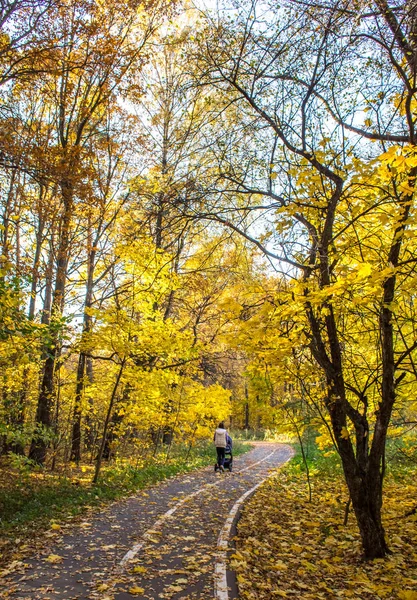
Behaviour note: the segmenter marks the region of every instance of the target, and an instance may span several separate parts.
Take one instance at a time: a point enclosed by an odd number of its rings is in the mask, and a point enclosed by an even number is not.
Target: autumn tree
[[[81,459],[82,423],[83,412],[88,420],[88,411],[83,410],[83,398],[86,386],[93,383],[93,360],[84,350],[93,327],[92,309],[99,303],[102,297],[101,282],[105,281],[107,274],[115,264],[115,259],[110,241],[112,232],[122,211],[129,199],[129,193],[124,187],[129,171],[129,162],[133,160],[133,149],[138,141],[132,133],[137,121],[114,107],[108,114],[102,130],[99,144],[95,143],[89,154],[89,171],[90,189],[87,202],[80,205],[77,209],[80,221],[86,216],[84,261],[85,269],[78,283],[84,294],[82,331],[79,343],[80,348],[78,361],[74,402],[71,447],[71,459],[78,463]],[[84,438],[89,438],[87,430]]]
[[[57,245],[57,256],[54,288],[51,311],[55,332],[53,336],[43,370],[41,387],[35,423],[41,428],[31,444],[30,457],[40,463],[45,461],[47,445],[42,436],[42,430],[50,428],[54,383],[54,373],[59,352],[59,324],[65,304],[65,290],[70,253],[74,214],[77,198],[82,197],[83,180],[86,168],[85,159],[91,139],[100,135],[100,127],[110,104],[116,101],[116,95],[121,83],[133,65],[140,65],[144,55],[144,49],[157,24],[161,9],[160,5],[151,5],[146,15],[143,8],[127,5],[116,10],[113,6],[104,7],[80,2],[58,7],[51,24],[57,38],[61,40],[60,48],[55,57],[56,70],[43,84],[44,95],[54,108],[56,129],[53,142],[55,155],[56,177],[62,205],[61,225]]]
[[[414,271],[412,236],[415,177],[414,122],[415,67],[414,10],[406,2],[391,8],[387,3],[375,2],[372,8],[359,2],[330,2],[323,6],[307,2],[286,2],[280,7],[254,2],[238,9],[232,16],[222,13],[209,22],[200,39],[198,81],[225,98],[220,119],[224,122],[224,106],[228,107],[232,131],[221,132],[212,148],[213,160],[219,164],[218,175],[210,180],[212,193],[218,192],[218,199],[199,216],[220,222],[251,241],[294,281],[288,297],[283,296],[280,329],[283,336],[290,323],[326,378],[325,406],[328,412],[362,538],[366,558],[383,557],[388,550],[381,521],[382,491],[385,468],[385,444],[392,414],[403,384],[413,385],[415,378],[409,364],[416,346],[413,335],[401,326],[396,307],[409,297],[405,282]],[[358,317],[372,358],[366,358],[359,340]],[[358,362],[353,357],[357,350],[363,354]],[[247,198],[239,204],[235,198]]]

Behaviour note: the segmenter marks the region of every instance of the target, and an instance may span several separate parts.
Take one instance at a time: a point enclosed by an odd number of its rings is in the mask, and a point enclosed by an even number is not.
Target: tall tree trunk
[[[85,353],[81,350],[79,357],[77,371],[76,390],[75,394],[73,418],[71,448],[70,460],[78,464],[81,459],[81,424],[82,412],[81,407],[82,395],[84,387],[84,382],[86,359]]]
[[[124,418],[123,414],[113,412],[111,420],[109,424],[107,436],[106,441],[104,448],[102,457],[106,460],[110,459],[112,452],[112,446],[114,442],[118,440],[119,436],[119,432],[117,430],[118,426],[120,426]],[[129,400],[130,395],[132,390],[132,386],[127,382],[124,387],[121,402],[124,408]]]
[[[368,449],[369,435],[369,428],[366,413],[362,414],[351,406],[346,398],[345,385],[343,374],[341,353],[336,324],[331,304],[326,306],[329,313],[326,317],[326,331],[330,356],[327,353],[327,348],[323,341],[320,326],[310,306],[309,318],[313,335],[312,351],[317,361],[322,367],[326,375],[327,385],[327,395],[326,404],[341,459],[345,477],[361,536],[365,559],[383,558],[388,550],[381,518],[382,496],[382,473],[379,467],[381,461],[377,461],[378,468],[371,468]],[[347,420],[348,416],[355,428],[356,442],[356,454],[347,429]]]
[[[389,551],[385,538],[385,532],[382,523],[381,513],[382,503],[382,483],[383,479],[381,475],[366,474],[361,472],[357,477],[346,477],[351,498],[352,504],[360,531],[365,558],[369,560],[377,558],[383,558]]]
[[[244,427],[247,431],[249,429],[250,425],[249,403],[249,399],[248,390],[247,384],[245,384],[245,400],[246,400],[244,408]]]
[[[32,270],[31,289],[28,316],[29,320],[33,320],[35,315],[36,297],[39,278],[39,267],[42,249],[42,245],[44,240],[44,235],[45,219],[43,213],[42,206],[45,188],[41,183],[39,191],[39,216],[36,234],[36,242],[35,251]]]
[[[87,358],[85,351],[81,348],[78,361],[76,389],[74,404],[71,450],[71,455],[70,460],[78,464],[81,459],[81,440],[82,398],[85,381],[85,374]],[[92,319],[90,311],[92,305],[93,293],[95,261],[96,251],[96,243],[92,243],[90,226],[89,228],[88,239],[88,256],[87,275],[86,292],[84,306],[83,327],[81,343],[85,342],[87,337],[91,330],[92,324]]]
[[[10,217],[12,209],[12,204],[14,189],[17,171],[13,169],[11,177],[4,210],[2,219],[3,223],[2,238],[2,253],[5,258],[9,260],[10,254],[10,243],[9,239],[10,235]]]
[[[94,455],[94,445],[97,438],[97,434],[96,427],[93,426],[93,422],[91,418],[91,410],[93,407],[94,401],[92,397],[88,396],[87,400],[89,408],[85,419],[85,423],[84,428],[85,428],[84,441],[85,447],[91,449],[91,457],[95,456]],[[93,384],[94,378],[93,365],[93,361],[91,357],[87,355],[86,360],[86,374],[87,380],[90,385]]]
[[[41,322],[44,325],[49,325],[51,316],[52,304],[53,275],[54,269],[54,252],[53,248],[54,242],[54,236],[52,236],[49,249],[48,260],[45,277],[45,289],[44,302],[42,311]],[[47,349],[44,347],[43,358],[45,361],[46,357]]]
[[[103,431],[102,438],[96,464],[95,475],[94,473],[93,484],[97,483],[101,468],[103,453],[106,445],[108,430],[109,425],[117,392],[120,381],[124,370],[125,362],[123,361],[120,366],[120,368],[115,382],[110,400],[108,409],[104,425]]]
[[[41,465],[45,463],[48,443],[46,438],[51,429],[54,388],[54,378],[56,363],[59,353],[59,327],[55,326],[51,331],[51,342],[48,348],[42,376],[41,389],[39,395],[35,420],[36,430],[30,447],[29,458]],[[73,210],[73,190],[71,181],[63,180],[61,184],[64,212],[62,222],[58,252],[55,287],[52,304],[51,321],[61,318],[64,305],[65,290],[69,252],[71,222]]]

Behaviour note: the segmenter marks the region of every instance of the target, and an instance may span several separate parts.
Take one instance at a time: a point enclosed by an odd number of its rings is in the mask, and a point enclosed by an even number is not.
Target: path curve
[[[290,446],[262,441],[246,454],[234,459],[233,473],[215,474],[212,468],[207,468],[163,482],[120,502],[116,502],[88,521],[84,521],[69,534],[45,548],[41,555],[34,557],[0,580],[1,597],[16,600],[88,599],[113,600],[130,600],[137,598],[152,600],[203,600],[207,599],[230,600],[237,597],[233,574],[227,571],[227,555],[235,521],[242,503],[275,469],[291,458],[293,451]]]

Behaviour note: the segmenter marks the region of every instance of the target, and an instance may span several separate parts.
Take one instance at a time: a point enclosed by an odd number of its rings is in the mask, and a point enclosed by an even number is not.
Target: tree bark
[[[72,431],[71,454],[70,460],[78,464],[81,459],[81,425],[82,413],[81,406],[84,387],[87,357],[85,352],[81,349],[78,362],[76,390],[74,403],[73,426]],[[91,232],[89,232],[88,239],[88,258],[87,275],[86,292],[84,305],[83,326],[81,341],[83,343],[90,332],[92,327],[92,319],[90,311],[92,305],[93,295],[95,260],[96,252],[92,243],[91,236]]]
[[[35,315],[36,297],[37,289],[39,278],[39,265],[41,256],[42,246],[44,239],[45,218],[44,218],[42,206],[44,194],[44,187],[41,183],[39,193],[39,214],[36,235],[36,244],[32,270],[30,301],[29,303],[28,318],[33,321]]]
[[[122,375],[124,368],[125,363],[122,362],[115,382],[110,400],[108,409],[104,425],[102,438],[96,464],[95,475],[94,473],[93,484],[97,483],[101,468],[103,453],[106,445],[108,429],[118,388]]]
[[[44,366],[35,420],[36,430],[30,447],[29,458],[39,464],[43,465],[46,459],[48,445],[47,436],[51,429],[52,417],[51,413],[53,404],[54,386],[54,378],[56,363],[59,353],[59,328],[56,324],[51,331],[51,342],[47,350],[47,356]],[[61,189],[64,209],[58,254],[55,286],[51,312],[51,320],[57,319],[61,317],[64,305],[65,290],[69,252],[71,222],[73,210],[73,189],[71,181],[64,179],[61,183]]]

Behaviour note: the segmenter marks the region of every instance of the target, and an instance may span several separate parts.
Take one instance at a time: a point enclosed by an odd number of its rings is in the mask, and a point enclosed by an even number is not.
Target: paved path
[[[269,473],[292,457],[292,450],[289,446],[272,443],[259,443],[249,453],[234,459],[233,473],[215,474],[211,467],[161,483],[124,501],[115,503],[87,522],[83,522],[38,556],[26,561],[25,566],[0,580],[1,597],[16,600],[86,599],[115,600],[150,599],[191,600],[204,599],[231,600],[236,597],[236,587],[232,573],[225,572],[229,538],[233,536],[234,518],[244,500]]]

